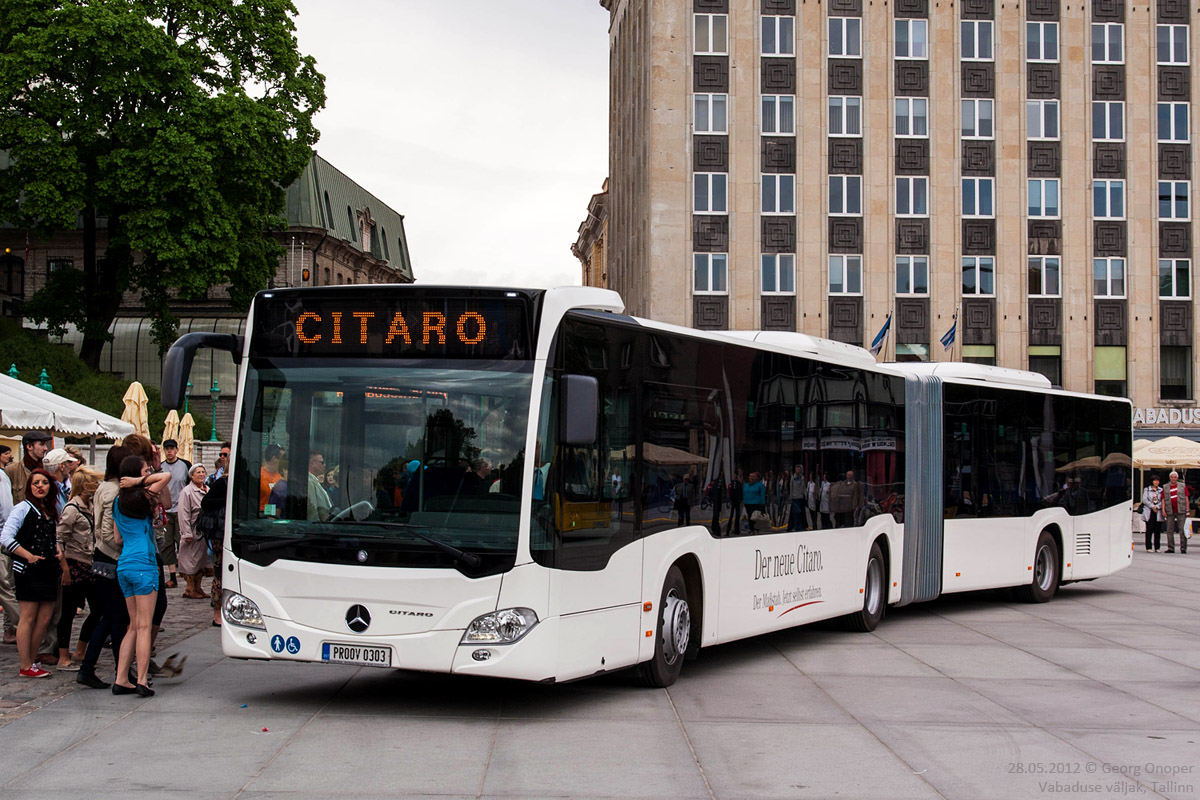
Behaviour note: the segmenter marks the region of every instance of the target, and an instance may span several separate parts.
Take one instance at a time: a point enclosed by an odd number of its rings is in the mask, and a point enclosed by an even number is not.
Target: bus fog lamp
[[[492,654],[490,650],[482,649],[474,650],[471,655],[472,659],[478,662],[484,662],[489,660]]]
[[[243,627],[265,630],[265,624],[260,610],[254,602],[238,593],[225,590],[222,606],[224,619],[231,624]]]
[[[529,632],[539,622],[536,613],[531,609],[522,607],[501,610],[478,617],[466,628],[461,644],[507,644],[517,641]]]

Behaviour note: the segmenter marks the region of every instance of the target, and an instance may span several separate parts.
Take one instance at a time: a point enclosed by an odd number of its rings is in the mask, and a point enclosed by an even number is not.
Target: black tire
[[[845,616],[842,620],[845,629],[856,632],[872,632],[884,617],[887,605],[887,567],[879,543],[873,543],[867,561],[863,606],[861,610]]]
[[[654,655],[650,660],[638,665],[637,674],[640,682],[647,686],[663,688],[673,685],[679,676],[693,636],[692,623],[685,582],[678,567],[673,565],[667,573],[657,607]]]
[[[1040,535],[1035,550],[1032,581],[1028,585],[1017,587],[1014,593],[1019,601],[1032,603],[1044,603],[1050,600],[1057,591],[1061,580],[1061,560],[1058,546],[1054,538],[1049,532],[1044,530]]]

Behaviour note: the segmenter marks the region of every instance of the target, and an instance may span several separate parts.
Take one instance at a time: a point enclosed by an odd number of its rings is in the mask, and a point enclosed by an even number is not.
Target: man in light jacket
[[[1189,505],[1187,486],[1179,482],[1179,474],[1173,470],[1169,475],[1169,484],[1163,488],[1163,511],[1166,522],[1166,553],[1175,553],[1175,534],[1178,530],[1180,537],[1180,552],[1186,554],[1187,550],[1186,522]]]

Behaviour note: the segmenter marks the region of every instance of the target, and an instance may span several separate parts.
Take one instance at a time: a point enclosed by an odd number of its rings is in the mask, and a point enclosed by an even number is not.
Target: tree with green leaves
[[[57,270],[26,305],[26,315],[60,333],[69,322],[83,329],[82,359],[94,368],[125,291],[139,293],[152,319],[155,341],[164,349],[174,337],[178,322],[167,305],[174,292],[182,299],[202,298],[210,286],[228,284],[233,304],[244,308],[275,271],[282,249],[268,234],[283,225],[285,189],[301,175],[318,137],[312,118],[325,104],[324,79],[312,58],[299,53],[292,0],[3,0],[0,4],[0,148],[8,157],[0,167],[0,220],[44,234],[83,225],[83,269]],[[97,229],[107,228],[107,252],[97,253]]]

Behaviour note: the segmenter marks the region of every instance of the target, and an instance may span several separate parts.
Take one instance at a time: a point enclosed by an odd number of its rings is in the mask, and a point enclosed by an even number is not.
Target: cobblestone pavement
[[[72,692],[87,689],[76,682],[77,672],[60,671],[51,665],[46,667],[51,673],[51,678],[35,679],[22,678],[18,674],[19,665],[16,645],[0,645],[0,728],[50,704]],[[180,577],[179,588],[166,590],[168,595],[168,606],[156,644],[156,659],[160,664],[172,651],[172,646],[209,626],[212,620],[212,610],[209,600],[182,599],[183,581]],[[106,648],[98,662],[97,673],[105,682],[111,682],[115,669],[110,651]],[[86,616],[85,612],[76,616],[72,640],[77,642],[79,627]]]

